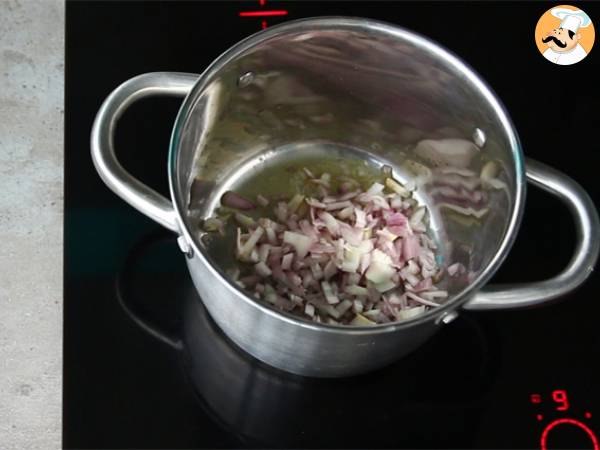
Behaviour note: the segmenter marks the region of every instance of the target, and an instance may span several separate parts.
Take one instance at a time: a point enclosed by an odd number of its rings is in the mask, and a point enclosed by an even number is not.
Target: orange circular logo
[[[572,65],[584,59],[592,49],[595,38],[595,30],[591,18],[580,8],[569,5],[559,5],[548,10],[542,15],[537,24],[535,31],[535,43],[541,54],[549,61],[558,65]]]

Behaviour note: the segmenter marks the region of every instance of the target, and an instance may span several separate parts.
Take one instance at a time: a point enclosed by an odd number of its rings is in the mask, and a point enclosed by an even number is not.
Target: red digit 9
[[[556,390],[552,392],[552,397],[555,402],[559,404],[560,405],[556,407],[556,410],[560,411],[564,411],[568,410],[569,406],[568,398],[567,395],[566,391],[562,390]]]

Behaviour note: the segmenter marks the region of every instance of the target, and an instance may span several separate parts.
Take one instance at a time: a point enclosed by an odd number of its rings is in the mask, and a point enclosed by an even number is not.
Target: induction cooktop
[[[554,4],[537,3],[441,3],[247,0],[238,2],[67,2],[65,132],[64,393],[63,412],[63,447],[67,448],[597,448],[600,429],[600,339],[598,331],[600,276],[595,272],[581,289],[550,305],[529,310],[464,313],[415,353],[378,372],[352,378],[321,380],[289,375],[258,362],[229,341],[202,309],[197,320],[196,342],[182,342],[181,319],[198,299],[174,236],[127,205],[105,187],[93,167],[89,146],[90,126],[103,99],[121,82],[149,70],[201,73],[214,58],[243,37],[287,20],[324,15],[348,15],[384,20],[427,35],[459,55],[486,79],[505,104],[520,135],[525,154],[559,169],[577,180],[598,201],[598,120],[600,50],[592,51],[584,61],[573,66],[555,66],[541,57],[535,46],[534,29],[540,15]],[[554,275],[567,263],[572,253],[574,227],[566,210],[556,199],[529,188],[523,224],[510,255],[494,278],[493,283],[534,281]],[[132,106],[121,119],[115,141],[120,161],[134,175],[168,197],[166,162],[169,136],[180,100],[156,98]],[[587,14],[600,21],[600,5],[584,3]],[[200,355],[201,366],[190,359],[191,348]]]

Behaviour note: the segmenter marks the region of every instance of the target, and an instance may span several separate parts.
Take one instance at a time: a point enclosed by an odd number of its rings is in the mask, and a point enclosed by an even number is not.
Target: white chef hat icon
[[[565,8],[553,8],[550,13],[561,20],[560,27],[561,28],[572,31],[573,33],[577,32],[579,28],[585,28],[591,24],[591,19],[584,11],[580,10],[573,10]]]

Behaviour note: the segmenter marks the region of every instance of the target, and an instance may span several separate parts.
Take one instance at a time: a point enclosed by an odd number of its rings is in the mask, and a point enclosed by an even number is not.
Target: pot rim
[[[179,224],[180,231],[192,248],[194,253],[216,279],[223,283],[234,296],[267,314],[293,325],[322,332],[359,335],[368,335],[392,332],[420,324],[437,318],[436,323],[463,304],[490,279],[505,259],[513,244],[522,219],[526,190],[524,156],[517,132],[503,104],[491,88],[474,69],[452,52],[430,39],[400,26],[376,20],[356,17],[327,16],[300,19],[283,23],[258,32],[238,42],[215,59],[200,76],[184,100],[176,118],[169,145],[168,166],[169,190]],[[496,114],[509,140],[515,166],[515,182],[516,186],[511,216],[498,250],[486,267],[475,280],[452,300],[412,319],[371,326],[355,326],[315,323],[261,304],[230,280],[198,243],[185,217],[186,204],[183,200],[187,194],[180,191],[175,180],[180,141],[180,133],[187,121],[195,100],[206,87],[212,76],[245,51],[268,39],[291,32],[333,29],[368,29],[387,34],[410,43],[433,54],[460,72],[489,104]]]

